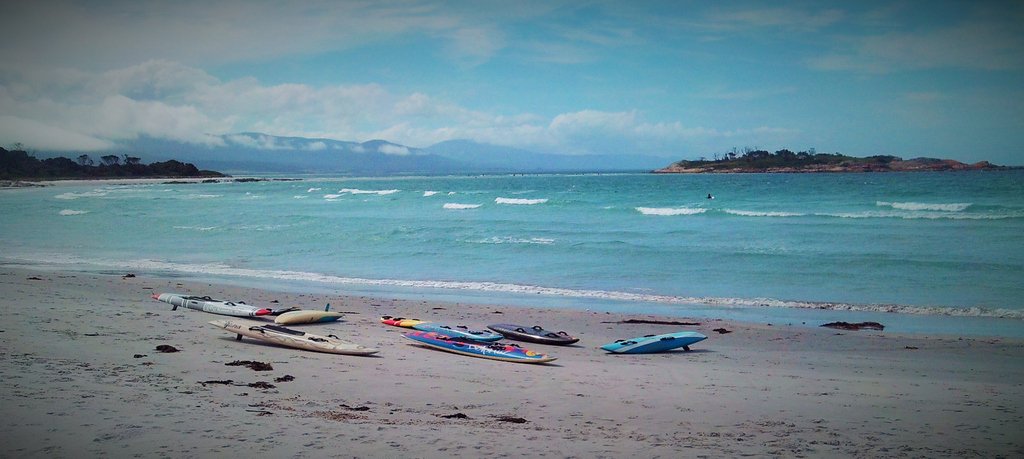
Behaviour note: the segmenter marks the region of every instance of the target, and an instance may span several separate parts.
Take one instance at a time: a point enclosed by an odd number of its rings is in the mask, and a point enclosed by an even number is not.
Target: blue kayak
[[[431,332],[454,338],[462,338],[474,341],[488,342],[497,341],[503,338],[503,335],[487,330],[480,331],[472,330],[465,326],[453,326],[430,322],[424,322],[413,325],[412,328],[420,331]]]
[[[475,343],[460,339],[455,339],[436,333],[415,331],[401,336],[416,341],[422,345],[435,349],[468,356],[511,362],[524,363],[546,363],[556,359],[546,354],[537,353],[513,344],[493,343]]]
[[[614,342],[603,345],[601,349],[614,353],[634,354],[643,353],[653,353],[666,351],[682,347],[686,350],[690,350],[688,346],[708,338],[704,335],[696,332],[683,331],[681,332],[671,333],[656,335],[650,335],[624,340],[618,340]]]

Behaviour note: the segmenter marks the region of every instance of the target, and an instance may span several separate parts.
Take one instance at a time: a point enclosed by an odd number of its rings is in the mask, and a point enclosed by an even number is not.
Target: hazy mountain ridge
[[[209,137],[210,142],[205,145],[163,139],[141,138],[126,142],[122,148],[88,153],[95,158],[109,154],[128,154],[149,161],[175,160],[193,163],[202,168],[233,173],[330,173],[366,175],[467,173],[649,170],[667,162],[664,157],[617,155],[560,155],[478,143],[466,140],[445,141],[426,148],[411,147],[380,139],[361,142],[316,138],[274,136],[260,133],[247,132]],[[71,151],[35,152],[35,156],[46,157],[64,156],[76,157],[82,153]]]

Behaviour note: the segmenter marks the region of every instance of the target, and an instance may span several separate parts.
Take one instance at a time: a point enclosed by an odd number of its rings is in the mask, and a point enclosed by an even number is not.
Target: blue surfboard
[[[671,333],[656,335],[649,335],[623,340],[617,340],[614,342],[603,345],[601,349],[614,353],[633,354],[662,352],[682,347],[686,350],[690,350],[688,346],[708,338],[699,332],[682,331],[682,332]]]
[[[546,354],[537,353],[513,344],[493,343],[476,343],[431,332],[416,331],[403,334],[403,337],[416,341],[424,346],[443,351],[469,356],[510,362],[525,363],[546,363],[556,359]]]
[[[465,326],[453,326],[431,322],[423,322],[412,326],[414,329],[426,332],[432,332],[455,338],[463,338],[474,341],[488,342],[497,341],[503,338],[503,335],[487,330],[477,331],[479,330],[471,330]]]

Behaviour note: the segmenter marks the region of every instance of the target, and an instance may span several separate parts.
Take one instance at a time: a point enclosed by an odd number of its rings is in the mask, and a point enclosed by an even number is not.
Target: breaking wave
[[[65,216],[80,215],[85,214],[90,212],[88,211],[76,210],[68,209],[64,209],[60,211],[59,210],[59,215]]]
[[[532,238],[500,237],[495,236],[488,238],[469,242],[484,244],[529,244],[550,245],[556,241],[550,238],[540,238],[536,237]]]
[[[969,203],[928,203],[906,202],[896,202],[876,201],[876,206],[883,207],[889,207],[900,210],[919,211],[961,212],[965,210],[973,204]]]
[[[471,204],[449,203],[445,203],[443,206],[444,209],[453,210],[462,210],[473,209],[481,207],[481,204]]]
[[[921,306],[888,304],[862,304],[782,300],[767,298],[743,298],[679,296],[617,291],[578,289],[479,281],[408,280],[396,279],[376,279],[338,276],[311,272],[238,268],[219,263],[201,264],[187,264],[148,260],[115,261],[87,260],[65,255],[56,255],[45,260],[21,258],[25,261],[53,264],[83,264],[155,272],[173,272],[198,275],[308,282],[335,285],[356,285],[486,292],[511,294],[540,295],[572,298],[687,305],[702,305],[726,308],[782,308],[864,312],[878,312],[902,314],[968,317],[982,317],[1024,320],[1024,311],[998,308]]]
[[[345,188],[338,191],[338,193],[344,194],[346,193],[356,195],[365,194],[388,195],[397,193],[401,190],[396,189],[382,190],[365,190],[359,189]]]
[[[499,197],[495,199],[495,203],[499,204],[522,205],[531,205],[542,204],[548,202],[548,199],[544,198],[535,199],[515,198],[509,198]]]
[[[704,213],[708,209],[698,208],[659,208],[637,207],[634,209],[644,215],[668,216],[689,215],[694,215]]]
[[[795,217],[804,216],[807,214],[790,212],[768,211],[748,211],[740,210],[724,209],[725,213],[739,216],[762,217]]]

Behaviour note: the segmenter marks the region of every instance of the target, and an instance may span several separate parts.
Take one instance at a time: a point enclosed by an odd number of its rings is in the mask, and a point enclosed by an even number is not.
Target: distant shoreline
[[[788,150],[782,150],[772,153],[760,150],[746,152],[741,156],[731,153],[720,159],[691,161],[679,161],[663,168],[650,171],[657,174],[684,173],[852,173],[879,172],[924,172],[1013,170],[1022,168],[995,165],[985,161],[968,164],[949,159],[924,158],[924,157],[907,160],[893,156],[874,156],[863,158],[853,157],[837,154],[814,154],[805,152],[795,153]]]

